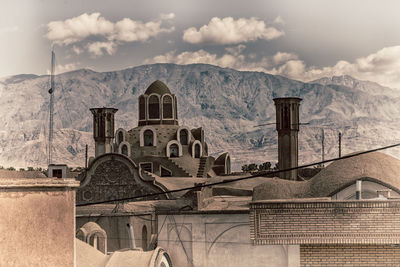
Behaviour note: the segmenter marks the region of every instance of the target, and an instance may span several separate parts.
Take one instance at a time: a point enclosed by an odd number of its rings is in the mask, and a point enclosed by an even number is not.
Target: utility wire
[[[276,174],[280,173],[309,167],[326,163],[335,161],[354,157],[391,148],[395,147],[400,146],[400,142],[392,145],[381,147],[374,149],[360,152],[344,156],[322,161],[314,163],[307,164],[296,167],[286,169],[282,170],[268,171],[261,171],[254,175],[239,178],[206,184],[195,185],[195,186],[178,189],[166,191],[165,192],[153,193],[143,195],[118,199],[107,200],[103,201],[85,203],[77,204],[76,207],[94,205],[98,204],[109,203],[117,201],[125,201],[155,196],[169,194],[167,193],[172,193],[189,190],[198,189],[205,187],[209,187],[217,185],[225,184],[254,178],[267,175]]]

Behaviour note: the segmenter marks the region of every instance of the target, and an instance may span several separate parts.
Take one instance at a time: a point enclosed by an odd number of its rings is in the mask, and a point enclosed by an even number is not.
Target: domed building
[[[94,115],[94,126],[96,145],[96,157],[106,153],[117,153],[129,157],[142,169],[161,177],[193,177],[206,178],[230,173],[230,157],[228,153],[221,154],[217,161],[212,157],[208,155],[208,147],[205,141],[203,128],[189,129],[188,127],[179,125],[178,117],[177,98],[163,82],[157,80],[148,87],[144,94],[139,96],[138,104],[138,126],[128,131],[121,128],[111,135],[116,109],[90,109]],[[105,132],[105,136],[109,133],[107,141],[103,142],[100,132]],[[99,138],[95,135],[99,129]],[[108,147],[104,149],[103,144]]]

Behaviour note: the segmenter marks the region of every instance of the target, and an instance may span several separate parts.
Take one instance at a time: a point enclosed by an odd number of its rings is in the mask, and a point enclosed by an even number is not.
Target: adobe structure
[[[299,167],[298,166],[298,135],[300,123],[299,118],[299,109],[301,98],[285,97],[287,98],[277,98],[273,99],[276,107],[276,129],[278,132],[278,165],[281,170]],[[297,169],[279,173],[280,177],[283,179],[297,180]]]
[[[116,131],[114,137],[114,115],[118,109],[110,108],[91,108],[94,118],[94,133],[96,157],[106,153],[117,153],[128,157],[142,169],[162,177],[209,177],[230,173],[230,157],[228,153],[224,153],[216,160],[208,155],[208,146],[205,140],[203,128],[191,129],[185,126],[179,126],[178,117],[177,98],[162,81],[157,80],[148,87],[144,94],[139,96],[138,126],[128,131],[121,128]]]

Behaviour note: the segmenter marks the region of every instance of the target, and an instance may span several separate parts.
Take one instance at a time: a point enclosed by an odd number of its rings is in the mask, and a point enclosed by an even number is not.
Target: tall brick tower
[[[114,136],[114,114],[119,110],[114,108],[107,108],[94,108],[90,109],[93,115],[93,136],[95,140],[95,157],[99,156],[106,153],[112,153],[112,147]]]
[[[276,128],[278,132],[278,166],[280,170],[297,167],[298,165],[298,142],[299,120],[299,109],[301,98],[286,97],[288,98],[277,98],[273,99],[276,107]],[[280,177],[284,179],[295,180],[297,179],[297,169],[285,172],[281,172]]]

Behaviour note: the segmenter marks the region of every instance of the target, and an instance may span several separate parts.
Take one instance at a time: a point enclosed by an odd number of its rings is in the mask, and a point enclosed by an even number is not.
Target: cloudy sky
[[[140,0],[9,0],[0,4],[0,77],[23,73],[46,74],[50,67],[50,50],[53,45],[56,53],[58,73],[81,68],[88,68],[98,71],[117,70],[139,65],[158,62],[170,62],[179,64],[206,63],[242,70],[253,70],[282,75],[295,79],[306,81],[328,76],[348,74],[360,79],[369,80],[388,86],[400,89],[400,1],[338,0],[333,1],[317,0],[256,0],[242,1],[224,0],[214,1],[174,0],[170,1]]]

